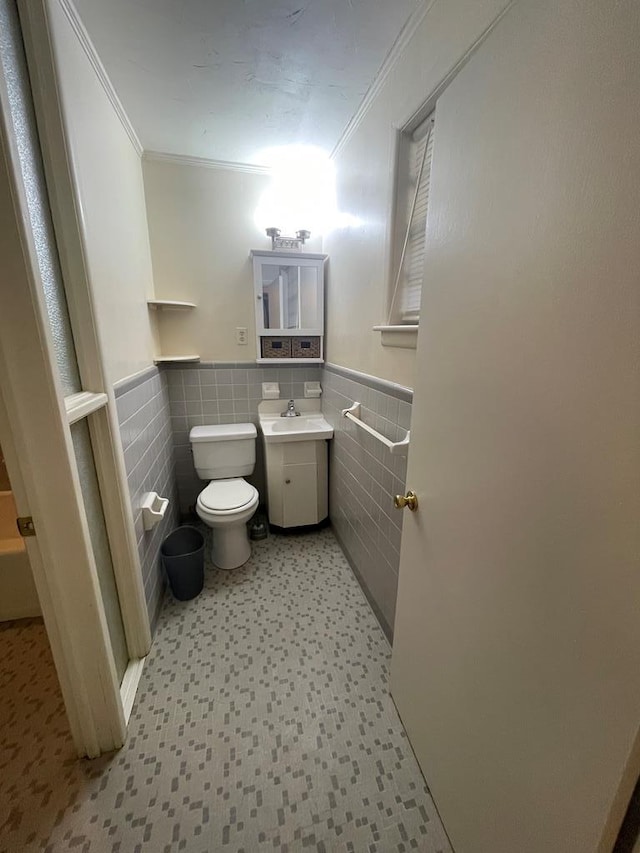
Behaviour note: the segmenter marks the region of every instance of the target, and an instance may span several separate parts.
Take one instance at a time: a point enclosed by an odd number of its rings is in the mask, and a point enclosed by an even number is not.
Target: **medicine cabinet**
[[[252,250],[256,313],[257,361],[271,363],[277,359],[282,363],[323,362],[324,315],[324,267],[327,255],[295,252]]]

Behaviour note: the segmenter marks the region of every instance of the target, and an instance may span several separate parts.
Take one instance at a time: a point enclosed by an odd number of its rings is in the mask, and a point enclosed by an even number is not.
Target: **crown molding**
[[[107,97],[138,155],[142,157],[143,147],[131,123],[100,59],[85,27],[80,18],[76,9],[71,0],[58,0],[82,47]]]
[[[330,155],[332,160],[339,154],[358,128],[403,52],[436,0],[424,0],[410,17],[390,51],[358,109],[347,125],[341,137]],[[424,117],[435,108],[435,102],[450,82],[467,62],[511,8],[518,0],[504,0],[505,4],[501,10],[437,85],[426,103],[424,103],[405,125],[412,124],[418,116]]]
[[[408,19],[384,60],[358,108],[346,126],[341,136],[330,155],[332,160],[339,154],[360,125],[399,59],[418,28],[436,0],[422,0]]]
[[[258,165],[190,156],[150,150],[144,150],[143,155],[143,160],[154,161],[167,162],[185,166],[197,166],[203,168],[237,172],[252,174],[271,175],[271,169],[267,167]]]

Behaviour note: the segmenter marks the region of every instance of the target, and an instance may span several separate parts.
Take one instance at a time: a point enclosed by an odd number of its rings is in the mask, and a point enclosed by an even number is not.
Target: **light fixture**
[[[271,238],[272,244],[272,250],[288,250],[301,251],[306,241],[310,238],[311,234],[309,230],[298,230],[295,237],[282,237],[280,229],[273,227],[268,227],[266,231],[267,236]]]

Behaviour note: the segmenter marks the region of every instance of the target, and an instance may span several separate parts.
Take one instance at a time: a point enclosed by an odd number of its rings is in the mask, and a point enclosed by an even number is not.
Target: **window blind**
[[[423,280],[426,239],[426,230],[434,136],[433,131],[434,117],[432,114],[412,132],[404,166],[406,191],[403,195],[403,207],[398,212],[405,224],[404,239],[392,309],[403,324],[416,324],[419,320],[422,284]]]

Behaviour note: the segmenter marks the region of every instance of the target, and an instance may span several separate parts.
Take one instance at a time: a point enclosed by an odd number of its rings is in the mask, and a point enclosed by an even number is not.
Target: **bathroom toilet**
[[[199,495],[196,504],[197,515],[205,524],[213,529],[212,561],[220,569],[232,569],[243,565],[251,555],[247,524],[257,508],[259,500],[259,492],[242,478],[246,475],[252,474],[255,466],[257,429],[253,424],[244,423],[193,427],[189,433],[195,468],[200,479],[210,481]]]

